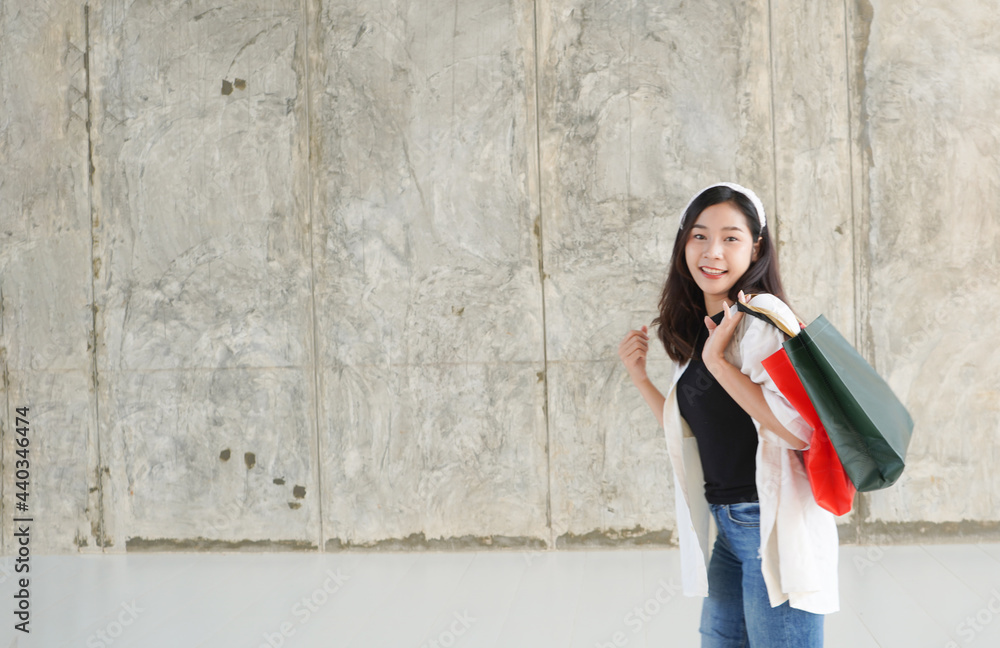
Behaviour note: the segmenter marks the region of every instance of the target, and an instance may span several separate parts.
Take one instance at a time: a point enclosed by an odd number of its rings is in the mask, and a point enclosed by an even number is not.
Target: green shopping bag
[[[841,334],[822,315],[783,344],[784,348],[824,426],[848,476],[858,491],[865,492],[885,488],[895,483],[904,469],[905,457],[911,438],[913,422],[908,412],[887,384]]]

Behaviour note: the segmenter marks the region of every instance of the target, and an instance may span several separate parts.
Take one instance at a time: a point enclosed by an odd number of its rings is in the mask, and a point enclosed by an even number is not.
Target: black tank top
[[[728,504],[758,501],[755,480],[757,433],[752,419],[731,397],[708,370],[702,359],[702,353],[708,330],[702,329],[696,342],[693,358],[677,384],[677,400],[680,412],[696,439],[705,479],[705,499],[712,504]],[[722,320],[723,312],[712,318],[718,324]]]

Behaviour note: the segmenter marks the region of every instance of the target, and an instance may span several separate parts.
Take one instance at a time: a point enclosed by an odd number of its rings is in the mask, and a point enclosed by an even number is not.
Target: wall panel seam
[[[858,246],[864,245],[864,237],[859,237],[859,233],[865,224],[865,216],[858,213],[863,208],[864,200],[856,194],[856,190],[863,191],[865,179],[859,178],[860,186],[855,185],[855,155],[862,155],[860,141],[855,141],[855,119],[858,125],[857,134],[860,135],[863,110],[860,104],[855,105],[855,97],[851,92],[853,84],[859,81],[852,74],[857,71],[852,51],[856,52],[853,46],[853,33],[851,29],[857,14],[852,14],[849,0],[844,0],[845,78],[845,90],[847,102],[847,116],[849,159],[849,185],[851,193],[851,216],[853,291],[853,345],[865,356],[871,357],[865,344],[862,307],[866,302],[863,296],[864,282],[863,260]],[[870,510],[869,495],[859,492],[852,515],[852,524],[856,541],[864,543],[869,532],[869,526],[866,522]],[[865,165],[863,157],[858,159],[858,168],[863,174]]]
[[[775,72],[776,68],[773,44],[773,25],[772,4],[771,0],[767,0],[767,22],[769,67],[768,72],[770,92],[769,105],[772,148],[771,154],[772,166],[772,183],[773,217],[768,225],[771,229],[771,238],[776,248],[779,241],[780,226],[778,222],[779,206],[778,185],[777,140],[775,110]]]
[[[532,52],[534,67],[534,87],[535,147],[537,202],[537,241],[539,282],[541,305],[543,380],[543,393],[545,432],[546,478],[547,483],[546,494],[546,522],[549,532],[549,549],[555,549],[556,537],[552,519],[552,490],[550,408],[548,382],[547,331],[545,285],[543,223],[543,207],[541,138],[540,103],[539,92],[540,88],[539,77],[538,0],[532,0],[533,17],[532,32],[533,39]]]
[[[4,421],[9,423],[11,419],[10,412],[10,384],[6,349],[0,346],[0,361],[2,373],[0,377],[4,394]],[[0,424],[0,468],[6,466],[5,448],[6,444],[2,442],[3,438],[11,432]],[[7,513],[6,501],[7,493],[4,487],[6,480],[0,480],[0,514],[5,520]],[[4,340],[4,307],[2,281],[0,284],[0,340]],[[7,556],[6,547],[6,533],[0,533],[0,553]]]
[[[94,179],[95,175],[94,154],[94,141],[93,100],[91,78],[91,59],[92,47],[90,27],[90,3],[84,5],[85,50],[84,54],[85,88],[87,111],[87,129],[88,195],[90,218],[90,261],[91,317],[90,350],[92,370],[91,377],[93,386],[94,410],[92,422],[96,447],[97,464],[95,471],[97,494],[97,525],[95,541],[96,546],[102,549],[107,546],[105,534],[104,484],[103,457],[101,445],[99,374],[98,351],[98,328],[96,290],[94,271],[96,230],[95,225],[96,208],[94,202]]]
[[[302,0],[304,45],[303,52],[303,72],[305,88],[305,142],[307,190],[306,217],[308,221],[307,233],[307,243],[309,247],[310,273],[309,281],[310,293],[310,310],[312,329],[313,400],[314,428],[316,443],[316,455],[314,463],[316,472],[318,528],[318,552],[323,553],[325,549],[325,538],[323,509],[322,460],[321,401],[322,397],[320,371],[320,360],[315,288],[316,276],[314,257],[314,213],[312,140],[312,118],[311,103],[313,98],[311,85],[310,50],[312,44],[309,35],[311,24],[309,18],[309,0]]]
[[[855,347],[859,349],[860,339],[858,322],[859,318],[858,277],[859,262],[857,248],[857,230],[858,226],[856,210],[854,169],[854,134],[853,121],[854,115],[851,88],[851,58],[850,54],[851,40],[851,33],[849,29],[849,14],[848,1],[844,0],[843,4],[844,18],[843,31],[844,29],[845,93],[847,108],[848,178],[849,184],[851,216],[851,242],[853,281],[853,318],[854,322],[853,341]]]

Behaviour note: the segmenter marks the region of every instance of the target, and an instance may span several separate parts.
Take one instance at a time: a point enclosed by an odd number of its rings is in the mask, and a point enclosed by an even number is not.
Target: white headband
[[[684,217],[693,202],[707,190],[716,187],[723,186],[746,196],[753,204],[757,212],[762,230],[766,225],[765,212],[762,203],[757,195],[751,190],[738,184],[727,182],[721,182],[709,186],[698,192],[689,202],[680,215],[679,227],[683,228],[684,222]]]

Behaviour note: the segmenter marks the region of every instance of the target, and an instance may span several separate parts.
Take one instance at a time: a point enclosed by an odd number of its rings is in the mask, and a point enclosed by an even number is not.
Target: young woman
[[[823,615],[839,609],[837,572],[838,538],[834,515],[816,505],[798,451],[807,448],[813,431],[778,392],[760,362],[779,349],[786,336],[763,319],[744,316],[734,304],[738,300],[763,307],[795,326],[796,320],[784,302],[776,255],[760,199],[747,188],[724,182],[700,191],[684,210],[659,305],[658,336],[674,364],[673,381],[665,397],[650,381],[645,370],[649,339],[646,326],[627,334],[618,352],[632,380],[664,428],[673,472],[684,594],[705,597],[700,627],[703,648],[815,648],[823,645]],[[709,561],[710,519],[714,521],[716,537]]]

